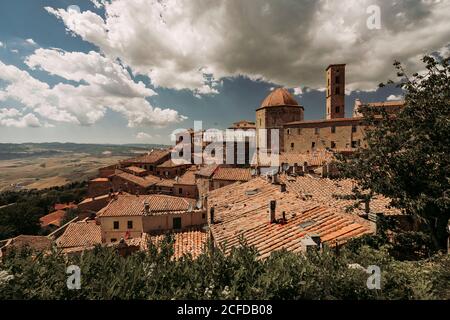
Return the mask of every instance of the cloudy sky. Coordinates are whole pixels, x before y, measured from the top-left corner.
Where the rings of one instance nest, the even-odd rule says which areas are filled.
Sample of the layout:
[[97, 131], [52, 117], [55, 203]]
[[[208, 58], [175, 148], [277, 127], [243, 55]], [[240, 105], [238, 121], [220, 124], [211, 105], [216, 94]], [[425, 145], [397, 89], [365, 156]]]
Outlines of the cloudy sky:
[[[377, 89], [377, 84], [395, 76], [392, 62], [396, 59], [402, 61], [411, 73], [422, 70], [420, 57], [427, 53], [448, 54], [450, 38], [450, 0], [251, 0], [82, 0], [17, 0], [0, 2], [0, 142], [39, 142], [50, 141], [104, 143], [170, 143], [169, 135], [175, 128], [192, 128], [194, 120], [202, 120], [205, 128], [225, 128], [235, 121], [243, 119], [254, 120], [255, 110], [271, 89], [282, 86], [289, 88], [304, 107], [306, 120], [323, 118], [325, 111], [325, 68], [332, 63], [347, 63], [347, 84], [346, 112], [349, 116], [356, 98], [369, 102], [402, 98], [401, 93], [396, 87]], [[380, 9], [380, 28], [368, 27], [367, 21], [376, 22], [376, 8]]]

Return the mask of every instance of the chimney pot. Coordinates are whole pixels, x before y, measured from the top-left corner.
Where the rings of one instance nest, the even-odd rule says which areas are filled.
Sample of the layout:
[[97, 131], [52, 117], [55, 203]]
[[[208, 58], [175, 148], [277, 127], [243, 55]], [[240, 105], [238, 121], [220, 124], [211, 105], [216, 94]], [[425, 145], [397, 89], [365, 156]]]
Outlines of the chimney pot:
[[274, 223], [275, 221], [276, 205], [276, 200], [271, 200], [269, 206], [270, 207], [269, 214], [269, 223]]

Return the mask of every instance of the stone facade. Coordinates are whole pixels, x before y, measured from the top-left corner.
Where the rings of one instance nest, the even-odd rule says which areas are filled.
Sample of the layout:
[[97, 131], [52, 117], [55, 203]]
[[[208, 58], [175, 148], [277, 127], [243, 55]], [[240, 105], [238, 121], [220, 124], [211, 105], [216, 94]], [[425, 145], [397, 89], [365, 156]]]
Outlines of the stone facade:
[[317, 121], [310, 121], [289, 123], [284, 126], [284, 149], [288, 152], [308, 153], [309, 152], [329, 150], [340, 151], [351, 151], [361, 146], [365, 146], [364, 139], [366, 127], [362, 126], [362, 118], [344, 118], [342, 119], [337, 119]]

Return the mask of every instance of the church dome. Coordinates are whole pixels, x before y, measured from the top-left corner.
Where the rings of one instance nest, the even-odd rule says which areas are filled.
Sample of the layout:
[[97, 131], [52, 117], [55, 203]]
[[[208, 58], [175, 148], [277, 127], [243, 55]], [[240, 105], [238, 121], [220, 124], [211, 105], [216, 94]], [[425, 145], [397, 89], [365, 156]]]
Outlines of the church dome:
[[264, 99], [262, 103], [260, 108], [270, 107], [281, 106], [300, 106], [293, 96], [292, 95], [287, 89], [283, 88], [278, 88], [274, 90]]

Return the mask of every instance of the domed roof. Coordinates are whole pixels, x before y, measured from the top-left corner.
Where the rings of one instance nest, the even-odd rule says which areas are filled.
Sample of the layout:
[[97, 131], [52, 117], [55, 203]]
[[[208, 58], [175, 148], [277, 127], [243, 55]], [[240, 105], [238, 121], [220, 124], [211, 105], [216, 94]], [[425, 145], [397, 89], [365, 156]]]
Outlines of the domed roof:
[[264, 99], [262, 103], [260, 108], [279, 106], [300, 106], [293, 96], [292, 95], [287, 89], [283, 88], [278, 88], [274, 90]]

